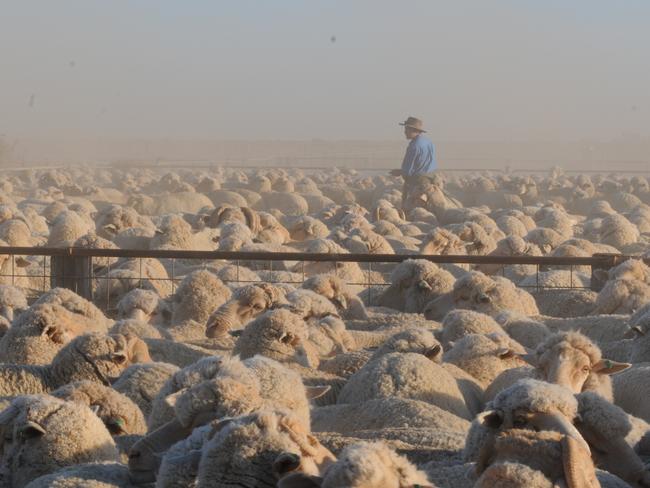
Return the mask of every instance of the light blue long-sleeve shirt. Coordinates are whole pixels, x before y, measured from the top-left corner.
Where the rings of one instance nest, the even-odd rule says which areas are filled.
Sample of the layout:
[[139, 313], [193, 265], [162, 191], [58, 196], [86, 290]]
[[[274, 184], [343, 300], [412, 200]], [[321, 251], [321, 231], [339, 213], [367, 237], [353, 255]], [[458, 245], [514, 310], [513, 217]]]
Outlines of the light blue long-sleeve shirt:
[[410, 141], [401, 168], [403, 177], [418, 175], [422, 175], [433, 172], [437, 167], [435, 156], [435, 148], [432, 142], [424, 134], [420, 134]]

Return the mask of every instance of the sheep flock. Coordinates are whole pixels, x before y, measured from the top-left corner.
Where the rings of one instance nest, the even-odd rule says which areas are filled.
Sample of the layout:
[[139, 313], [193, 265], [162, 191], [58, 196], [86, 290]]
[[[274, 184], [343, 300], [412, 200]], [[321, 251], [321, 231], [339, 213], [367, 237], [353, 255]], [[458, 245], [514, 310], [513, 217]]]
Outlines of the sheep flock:
[[[0, 488], [224, 487], [335, 488], [650, 488], [650, 266], [650, 183], [643, 176], [566, 174], [560, 168], [534, 175], [506, 173], [440, 174], [415, 188], [402, 202], [402, 180], [379, 172], [369, 176], [350, 169], [309, 170], [209, 168], [122, 168], [117, 166], [10, 170], [0, 178]], [[50, 281], [49, 256], [3, 253], [1, 246], [154, 251], [218, 251], [403, 255], [394, 264], [287, 260], [223, 259], [95, 257], [89, 275], [92, 294], [79, 293]], [[560, 265], [435, 263], [419, 255], [586, 258], [598, 254], [622, 255], [610, 269]]]

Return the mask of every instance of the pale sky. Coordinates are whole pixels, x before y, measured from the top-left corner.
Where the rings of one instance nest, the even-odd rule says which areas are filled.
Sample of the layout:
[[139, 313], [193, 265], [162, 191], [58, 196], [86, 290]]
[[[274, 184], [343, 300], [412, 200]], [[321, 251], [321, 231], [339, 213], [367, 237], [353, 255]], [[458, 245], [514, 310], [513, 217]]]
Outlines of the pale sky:
[[10, 137], [96, 137], [246, 139], [399, 139], [401, 135], [397, 122], [409, 115], [420, 116], [436, 140], [469, 140], [612, 139], [628, 133], [650, 138], [650, 0], [454, 0], [450, 1], [318, 0], [128, 0], [0, 0], [0, 133]]

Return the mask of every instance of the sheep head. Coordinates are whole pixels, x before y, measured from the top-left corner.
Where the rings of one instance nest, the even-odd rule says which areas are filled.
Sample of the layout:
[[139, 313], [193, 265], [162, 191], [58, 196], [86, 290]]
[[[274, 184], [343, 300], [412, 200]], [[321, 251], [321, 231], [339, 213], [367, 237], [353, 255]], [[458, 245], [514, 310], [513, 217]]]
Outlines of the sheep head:
[[[396, 488], [410, 488], [416, 486], [426, 488], [430, 487], [426, 474], [420, 471], [405, 458], [396, 453], [382, 442], [360, 442], [345, 448], [337, 460], [324, 469], [321, 476], [316, 476], [300, 470], [293, 471], [281, 478], [278, 484], [278, 488], [331, 488], [344, 486], [351, 488], [371, 488], [375, 487]], [[284, 462], [290, 467], [296, 466], [298, 459], [282, 455], [276, 460], [276, 464]]]
[[578, 402], [572, 393], [563, 387], [531, 379], [526, 379], [519, 381], [499, 393], [490, 404], [487, 410], [478, 416], [478, 422], [491, 431], [501, 431], [510, 429], [547, 430], [555, 431], [565, 435], [571, 436], [584, 445], [585, 449], [589, 450], [587, 444], [572, 423], [578, 416]]
[[502, 333], [492, 333], [490, 334], [469, 334], [453, 344], [444, 356], [444, 361], [452, 363], [469, 373], [484, 385], [488, 385], [503, 371], [524, 365], [524, 360], [519, 356], [525, 354], [525, 349], [519, 344]]
[[349, 291], [346, 284], [339, 277], [332, 275], [317, 275], [308, 279], [303, 283], [302, 287], [313, 291], [328, 299], [336, 306], [337, 310], [341, 311], [346, 309], [348, 305], [347, 295], [349, 295]]
[[134, 319], [143, 322], [157, 325], [166, 323], [170, 320], [172, 315], [169, 305], [155, 292], [151, 290], [137, 289], [129, 291], [117, 304], [118, 313], [118, 317], [124, 319]]
[[233, 354], [238, 354], [243, 359], [259, 354], [266, 356], [281, 362], [296, 362], [306, 367], [316, 368], [320, 362], [313, 345], [308, 341], [308, 326], [301, 317], [286, 309], [270, 310], [248, 324], [235, 344]]
[[431, 232], [424, 240], [421, 247], [421, 253], [427, 255], [462, 255], [467, 254], [465, 246], [463, 243], [462, 239], [452, 232], [444, 228], [438, 227]]
[[91, 378], [108, 386], [119, 377], [124, 370], [133, 363], [151, 361], [146, 344], [135, 336], [116, 334], [112, 335], [94, 334], [87, 334], [76, 338], [63, 348], [52, 361], [52, 368], [62, 377], [67, 377], [71, 381], [83, 380]]
[[534, 482], [536, 486], [567, 486], [567, 488], [596, 488], [600, 486], [595, 473], [595, 468], [589, 454], [578, 441], [571, 437], [553, 432], [532, 432], [527, 430], [513, 429], [498, 434], [495, 438], [490, 450], [483, 455], [476, 468], [480, 476], [474, 487], [484, 488], [502, 484], [512, 487], [524, 488]]
[[578, 332], [561, 332], [551, 336], [543, 343], [539, 345], [534, 353], [522, 355], [524, 359], [534, 366], [546, 381], [561, 385], [576, 393], [588, 390], [597, 390], [602, 391], [603, 387], [609, 387], [610, 392], [607, 396], [611, 396], [611, 384], [607, 376], [620, 372], [630, 367], [630, 363], [622, 363], [602, 358], [600, 349], [588, 338]]
[[230, 300], [219, 307], [208, 319], [206, 329], [206, 336], [213, 338], [221, 337], [230, 331], [242, 327], [265, 311], [286, 302], [284, 290], [277, 286], [266, 283], [260, 283], [239, 288]]

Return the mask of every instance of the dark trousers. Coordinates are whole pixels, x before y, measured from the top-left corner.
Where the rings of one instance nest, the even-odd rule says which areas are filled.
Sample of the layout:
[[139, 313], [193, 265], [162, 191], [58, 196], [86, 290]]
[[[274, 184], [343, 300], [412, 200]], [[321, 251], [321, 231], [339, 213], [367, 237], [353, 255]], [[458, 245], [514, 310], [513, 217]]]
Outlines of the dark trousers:
[[403, 208], [410, 192], [415, 188], [420, 185], [425, 183], [429, 183], [433, 181], [433, 176], [436, 174], [432, 172], [433, 173], [419, 174], [404, 177], [404, 182], [402, 194], [402, 206]]

